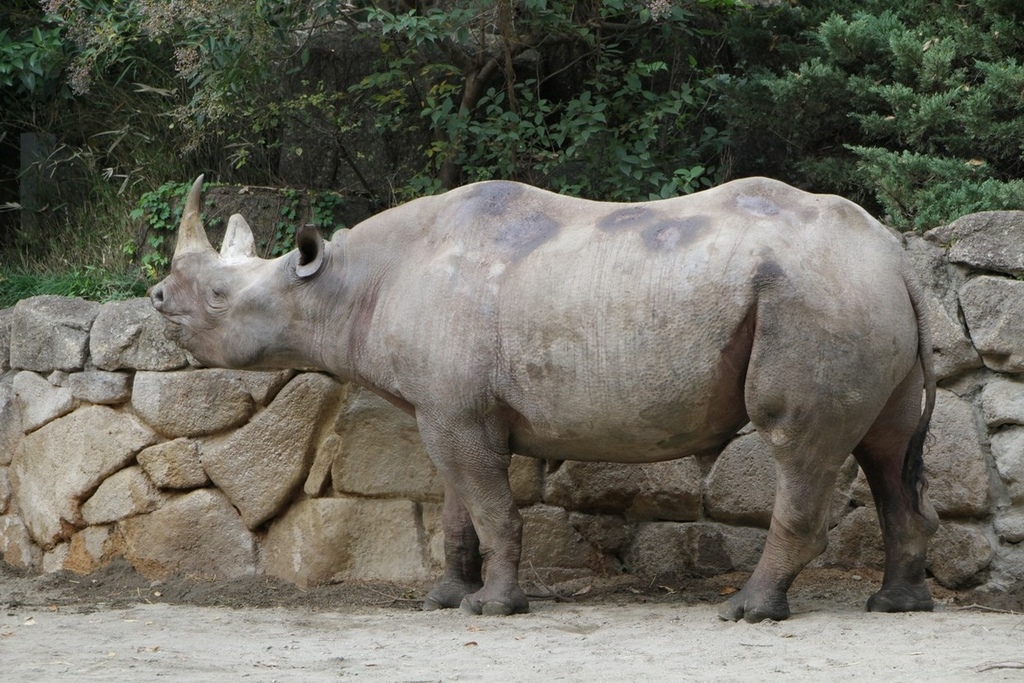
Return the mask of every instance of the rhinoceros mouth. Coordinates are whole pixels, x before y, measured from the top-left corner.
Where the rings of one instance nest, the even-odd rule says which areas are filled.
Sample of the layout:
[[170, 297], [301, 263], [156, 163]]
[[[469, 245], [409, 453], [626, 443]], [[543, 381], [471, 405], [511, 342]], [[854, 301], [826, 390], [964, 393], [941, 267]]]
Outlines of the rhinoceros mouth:
[[180, 346], [184, 346], [194, 335], [190, 334], [187, 327], [183, 322], [178, 315], [164, 313], [165, 322], [164, 335], [168, 340], [174, 342]]

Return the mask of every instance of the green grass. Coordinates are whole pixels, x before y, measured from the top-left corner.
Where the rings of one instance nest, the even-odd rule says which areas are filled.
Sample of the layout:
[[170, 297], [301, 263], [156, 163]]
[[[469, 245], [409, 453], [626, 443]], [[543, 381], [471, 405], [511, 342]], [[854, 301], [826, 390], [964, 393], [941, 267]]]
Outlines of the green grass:
[[140, 276], [111, 272], [98, 267], [87, 266], [60, 272], [28, 272], [24, 270], [0, 269], [0, 309], [13, 306], [19, 300], [39, 295], [57, 295], [71, 297], [78, 297], [99, 302], [127, 299], [146, 295], [147, 284]]

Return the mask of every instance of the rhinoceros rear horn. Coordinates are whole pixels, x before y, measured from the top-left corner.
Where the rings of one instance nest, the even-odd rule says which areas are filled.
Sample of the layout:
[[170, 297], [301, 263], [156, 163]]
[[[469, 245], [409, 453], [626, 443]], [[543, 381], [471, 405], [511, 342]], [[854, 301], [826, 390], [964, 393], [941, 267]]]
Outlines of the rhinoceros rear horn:
[[179, 228], [174, 258], [177, 258], [185, 254], [213, 250], [205, 231], [200, 214], [202, 185], [205, 176], [200, 175], [194, 182], [187, 198]]
[[243, 217], [239, 214], [233, 214], [229, 219], [224, 239], [221, 248], [220, 255], [223, 260], [243, 260], [255, 257], [255, 243], [251, 229]]

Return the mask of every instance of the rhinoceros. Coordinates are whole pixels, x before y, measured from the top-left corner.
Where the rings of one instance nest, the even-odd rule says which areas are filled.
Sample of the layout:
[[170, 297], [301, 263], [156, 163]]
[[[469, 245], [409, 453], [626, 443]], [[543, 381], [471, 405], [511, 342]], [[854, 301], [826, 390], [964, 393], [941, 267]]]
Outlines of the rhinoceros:
[[544, 459], [647, 463], [716, 452], [749, 421], [770, 447], [778, 477], [774, 508], [763, 554], [744, 587], [722, 605], [719, 616], [729, 620], [785, 619], [789, 614], [787, 590], [801, 569], [825, 549], [832, 491], [841, 465], [852, 452], [868, 480], [881, 521], [885, 552], [884, 583], [866, 604], [873, 611], [931, 610], [933, 603], [925, 581], [925, 548], [938, 520], [925, 495], [922, 448], [936, 396], [931, 343], [920, 291], [897, 238], [859, 206], [837, 196], [811, 194], [763, 177], [738, 180], [687, 196], [636, 204], [582, 200], [503, 180], [477, 183], [396, 206], [326, 240], [311, 226], [298, 229], [294, 251], [270, 261], [255, 257], [253, 234], [242, 217], [232, 217], [220, 253], [211, 246], [200, 218], [201, 175], [188, 196], [168, 277], [150, 290], [152, 304], [166, 319], [167, 335], [205, 365], [230, 368], [312, 367], [369, 388], [415, 418], [424, 446], [444, 481], [443, 519], [445, 570], [425, 599], [424, 609], [459, 607], [476, 615], [527, 612], [529, 603], [518, 580], [523, 522], [510, 490], [508, 470], [512, 453]]

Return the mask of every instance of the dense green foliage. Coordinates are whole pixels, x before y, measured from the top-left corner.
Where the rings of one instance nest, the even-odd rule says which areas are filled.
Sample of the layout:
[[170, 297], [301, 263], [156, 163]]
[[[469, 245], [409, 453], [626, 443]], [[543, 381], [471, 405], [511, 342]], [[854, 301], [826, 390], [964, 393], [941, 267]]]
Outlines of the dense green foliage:
[[[393, 13], [378, 8], [367, 13], [366, 30], [380, 31], [385, 42], [381, 67], [352, 90], [370, 96], [383, 125], [393, 124], [394, 112], [410, 107], [432, 134], [423, 151], [428, 164], [417, 170], [409, 185], [417, 193], [487, 178], [517, 179], [575, 195], [624, 201], [663, 197], [693, 191], [721, 179], [715, 162], [729, 142], [706, 115], [713, 93], [714, 65], [698, 59], [722, 44], [720, 35], [698, 29], [698, 12], [706, 22], [734, 4], [723, 0], [701, 0], [687, 5], [664, 3], [661, 11], [652, 13], [651, 4], [609, 0], [597, 3], [526, 1], [515, 21], [503, 12], [510, 3], [465, 2], [455, 11]], [[489, 48], [480, 27], [491, 21], [497, 42]]]
[[[1024, 5], [1006, 0], [981, 0], [977, 2], [864, 0], [845, 4], [845, 14], [815, 15], [808, 11], [789, 12], [788, 35], [781, 39], [774, 24], [754, 26], [751, 15], [735, 19], [746, 24], [739, 35], [756, 44], [784, 40], [786, 53], [771, 66], [757, 66], [759, 52], [748, 49], [742, 53], [746, 67], [733, 76], [721, 105], [737, 138], [740, 170], [772, 174], [815, 189], [848, 195], [884, 215], [895, 227], [926, 229], [978, 210], [1024, 207], [1024, 17]], [[804, 18], [804, 25], [792, 23], [794, 16]]]
[[[267, 185], [298, 184], [297, 191], [332, 189], [330, 177], [314, 182], [281, 177], [284, 158], [303, 154], [296, 135], [333, 146], [376, 207], [483, 178], [510, 178], [581, 196], [626, 201], [676, 195], [743, 175], [766, 174], [812, 190], [844, 194], [901, 229], [932, 227], [972, 211], [1024, 206], [1024, 10], [1016, 0], [861, 0], [748, 7], [735, 0], [498, 0], [405, 0], [346, 2], [339, 0], [227, 0], [215, 4], [186, 0], [10, 0], [0, 11], [0, 145], [15, 152], [20, 132], [48, 132], [58, 141], [50, 162], [74, 170], [61, 188], [86, 188], [50, 202], [35, 231], [0, 222], [0, 295], [12, 290], [11, 272], [55, 271], [138, 272], [157, 278], [166, 264], [163, 247], [182, 182], [203, 171], [215, 181]], [[329, 55], [340, 40], [363, 57], [340, 80]], [[298, 218], [281, 214], [270, 250], [279, 250]], [[15, 169], [5, 168], [1, 204], [11, 201]], [[369, 137], [386, 151], [371, 159], [359, 145]]]

